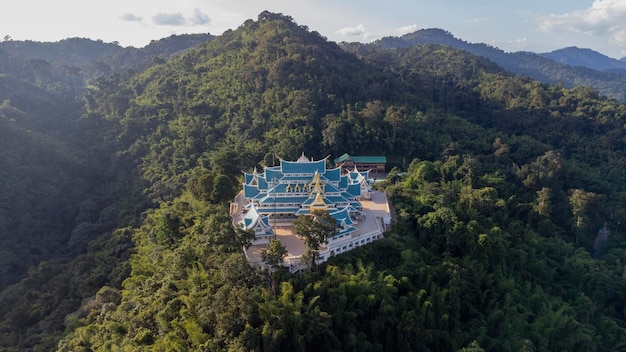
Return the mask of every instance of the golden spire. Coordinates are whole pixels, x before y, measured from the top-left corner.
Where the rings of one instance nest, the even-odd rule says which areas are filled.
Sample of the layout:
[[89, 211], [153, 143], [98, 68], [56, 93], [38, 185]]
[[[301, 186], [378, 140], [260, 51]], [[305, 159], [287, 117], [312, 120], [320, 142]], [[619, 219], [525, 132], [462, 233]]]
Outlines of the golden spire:
[[317, 193], [317, 194], [314, 200], [311, 204], [311, 209], [315, 209], [324, 208], [324, 210], [327, 206], [327, 205], [324, 201], [322, 196], [321, 193]]

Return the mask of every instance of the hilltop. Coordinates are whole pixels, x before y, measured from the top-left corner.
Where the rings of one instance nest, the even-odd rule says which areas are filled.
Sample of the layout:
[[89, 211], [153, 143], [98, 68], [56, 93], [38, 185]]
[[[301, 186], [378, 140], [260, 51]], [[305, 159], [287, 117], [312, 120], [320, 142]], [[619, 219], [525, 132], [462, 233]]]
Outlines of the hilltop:
[[580, 66], [590, 68], [599, 71], [611, 72], [623, 74], [626, 74], [626, 63], [624, 59], [620, 60], [613, 59], [595, 51], [588, 49], [573, 47], [568, 47], [546, 53], [540, 53], [540, 55], [560, 63], [566, 64], [570, 66]]
[[[111, 71], [71, 84], [70, 76], [58, 74], [59, 64], [38, 62], [51, 73], [38, 79], [24, 70], [2, 71], [0, 97], [1, 169], [8, 182], [0, 198], [0, 228], [11, 236], [3, 237], [3, 265], [19, 269], [2, 271], [0, 302], [0, 348], [7, 350], [293, 350], [430, 350], [457, 351], [465, 347], [494, 351], [543, 350], [618, 351], [626, 339], [624, 251], [626, 145], [626, 106], [589, 87], [553, 85], [515, 74], [495, 61], [444, 44], [335, 44], [285, 15], [265, 12], [234, 30], [162, 53], [157, 45], [141, 64], [112, 53]], [[315, 160], [343, 155], [385, 155], [389, 164], [388, 177], [377, 185], [392, 201], [399, 219], [383, 239], [331, 258], [321, 266], [312, 261], [303, 275], [251, 267], [241, 248], [250, 244], [250, 234], [233, 226], [228, 214], [229, 203], [241, 188], [244, 173], [272, 164], [275, 159], [294, 160], [304, 152]], [[27, 62], [32, 59], [15, 56], [9, 62]]]

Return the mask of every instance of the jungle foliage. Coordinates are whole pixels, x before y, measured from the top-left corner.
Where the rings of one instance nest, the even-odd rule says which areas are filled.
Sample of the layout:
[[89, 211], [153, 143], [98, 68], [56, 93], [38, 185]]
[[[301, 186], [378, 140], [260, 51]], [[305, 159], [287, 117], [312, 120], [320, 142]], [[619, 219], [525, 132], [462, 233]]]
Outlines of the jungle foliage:
[[[0, 226], [6, 262], [23, 252], [30, 268], [22, 280], [0, 291], [0, 349], [11, 351], [29, 350], [90, 351], [127, 350], [166, 351], [315, 351], [443, 351], [474, 350], [499, 351], [614, 351], [626, 349], [626, 245], [622, 223], [626, 221], [626, 106], [589, 88], [542, 84], [525, 77], [511, 75], [490, 61], [446, 46], [424, 45], [395, 50], [356, 45], [340, 47], [284, 15], [265, 12], [235, 29], [129, 77], [116, 72], [96, 78], [82, 92], [82, 106], [54, 98], [41, 101], [49, 92], [6, 75], [0, 82], [25, 91], [0, 106], [0, 162], [5, 164], [0, 202]], [[251, 234], [231, 225], [227, 204], [241, 187], [241, 171], [273, 164], [277, 158], [296, 159], [303, 151], [315, 159], [344, 154], [387, 155], [389, 176], [377, 186], [388, 193], [398, 216], [384, 239], [339, 256], [300, 275], [251, 268], [241, 250], [250, 243]], [[52, 251], [45, 256], [10, 249], [18, 244]], [[29, 111], [28, 106], [53, 106], [58, 115]], [[269, 257], [273, 264], [285, 254], [275, 243]], [[2, 277], [8, 285], [17, 279]]]

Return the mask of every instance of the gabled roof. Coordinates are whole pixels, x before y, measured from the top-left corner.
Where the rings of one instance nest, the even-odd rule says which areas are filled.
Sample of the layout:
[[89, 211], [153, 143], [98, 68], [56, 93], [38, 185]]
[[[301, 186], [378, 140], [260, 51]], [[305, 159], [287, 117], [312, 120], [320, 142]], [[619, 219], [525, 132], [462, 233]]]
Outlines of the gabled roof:
[[278, 168], [279, 167], [273, 167], [269, 168], [269, 167], [265, 169], [265, 181], [269, 183], [271, 182], [280, 180], [283, 176], [283, 175]]
[[346, 189], [348, 187], [348, 183], [349, 177], [346, 175], [342, 175], [339, 184], [339, 188], [342, 189]]
[[334, 168], [332, 169], [327, 169], [324, 175], [324, 176], [328, 181], [333, 182], [339, 182], [341, 178], [341, 168]]
[[349, 185], [347, 189], [346, 190], [347, 193], [351, 195], [351, 197], [359, 197], [361, 194], [361, 186], [359, 183], [355, 183], [350, 185]]
[[341, 230], [335, 236], [341, 235], [345, 235], [350, 233], [356, 231], [356, 228], [352, 225], [355, 225], [350, 216], [351, 207], [347, 206], [340, 210], [338, 210], [329, 214], [338, 221], [336, 222], [341, 226]]
[[243, 220], [244, 226], [247, 229], [252, 228], [256, 223], [258, 221], [259, 215], [257, 211], [255, 206], [251, 206], [247, 208], [247, 210], [243, 216]]
[[312, 208], [315, 207], [324, 207], [324, 209], [328, 205], [321, 193], [317, 193], [316, 197], [310, 205]]
[[244, 197], [247, 198], [252, 198], [259, 194], [259, 190], [257, 186], [250, 185], [246, 184], [244, 184]]
[[258, 188], [260, 190], [267, 190], [268, 186], [268, 185], [264, 177], [259, 177], [257, 178]]
[[341, 190], [333, 185], [331, 184], [326, 184], [324, 188], [325, 193], [341, 193]]
[[302, 203], [306, 201], [309, 197], [308, 196], [304, 196], [282, 197], [275, 197], [270, 195], [266, 195], [260, 202], [261, 204], [266, 205], [271, 205], [285, 203], [291, 203], [289, 204], [298, 203]]
[[283, 193], [288, 192], [288, 188], [292, 189], [296, 186], [294, 185], [293, 185], [281, 183], [282, 184], [279, 184], [269, 190], [270, 193]]
[[296, 162], [281, 160], [281, 172], [284, 174], [308, 174], [312, 175], [316, 172], [325, 173], [326, 167], [325, 160], [313, 161], [296, 161]]
[[339, 222], [343, 222], [343, 224], [348, 225], [353, 225], [354, 223], [350, 217], [349, 212], [350, 207], [344, 207], [343, 209], [335, 211], [335, 212], [329, 214]]
[[310, 188], [310, 192], [311, 194], [316, 193], [324, 193], [325, 184], [324, 183], [321, 179], [320, 174], [316, 171], [313, 176], [312, 180], [310, 181], [308, 185]]
[[253, 173], [248, 173], [244, 172], [244, 181], [246, 184], [250, 184], [255, 177], [255, 174]]
[[269, 224], [269, 216], [264, 216], [259, 214], [255, 206], [251, 205], [252, 206], [247, 207], [247, 210], [242, 219], [242, 224], [245, 229], [253, 229], [257, 235], [272, 235], [273, 231]]
[[326, 169], [325, 159], [317, 161], [307, 159], [304, 154], [295, 162], [281, 160], [280, 166], [264, 166], [264, 172], [259, 173], [255, 170], [251, 173], [245, 173], [244, 195], [246, 200], [259, 206], [257, 210], [260, 214], [281, 213], [293, 213], [298, 214], [310, 212], [310, 208], [326, 208], [334, 210], [338, 207], [349, 205], [352, 209], [360, 208], [361, 204], [356, 201], [361, 195], [363, 185], [369, 186], [368, 172], [361, 172], [354, 170], [342, 175], [342, 169], [338, 167], [330, 169]]
[[355, 165], [354, 170], [350, 171], [348, 174], [348, 176], [352, 182], [358, 182], [367, 181], [369, 177], [369, 170], [361, 172], [357, 170]]
[[301, 184], [305, 184], [309, 183], [309, 177], [297, 176], [283, 176], [281, 179], [282, 182], [297, 183]]
[[302, 202], [302, 205], [308, 205], [312, 207], [325, 207], [333, 204], [334, 202], [330, 200], [322, 194], [318, 193], [313, 197], [309, 197], [306, 201]]
[[280, 213], [292, 213], [297, 214], [297, 212], [301, 209], [298, 207], [275, 207], [277, 208], [271, 207], [266, 207], [258, 209], [260, 210], [258, 211], [263, 214]]
[[325, 199], [329, 202], [333, 204], [338, 203], [350, 203], [351, 201], [347, 199], [343, 196], [326, 196]]

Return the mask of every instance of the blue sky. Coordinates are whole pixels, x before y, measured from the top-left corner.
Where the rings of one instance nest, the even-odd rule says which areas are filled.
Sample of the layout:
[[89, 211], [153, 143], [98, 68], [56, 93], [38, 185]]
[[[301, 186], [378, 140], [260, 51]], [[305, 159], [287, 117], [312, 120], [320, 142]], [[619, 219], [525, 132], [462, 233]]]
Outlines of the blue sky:
[[218, 35], [229, 29], [235, 29], [247, 19], [256, 19], [260, 12], [267, 10], [291, 16], [298, 24], [305, 25], [333, 41], [368, 42], [386, 36], [396, 36], [426, 28], [441, 28], [466, 41], [486, 43], [508, 51], [521, 51], [545, 52], [569, 46], [592, 49], [614, 58], [626, 57], [626, 0], [535, 0], [513, 1], [479, 0], [388, 0], [384, 1], [366, 0], [318, 0], [314, 1], [292, 0], [111, 0], [104, 1], [66, 0], [20, 0], [4, 6], [0, 14], [0, 41], [7, 35], [16, 40], [53, 41], [73, 37], [81, 37], [119, 43], [124, 46], [142, 47], [150, 42], [173, 34], [194, 33], [209, 33]]

